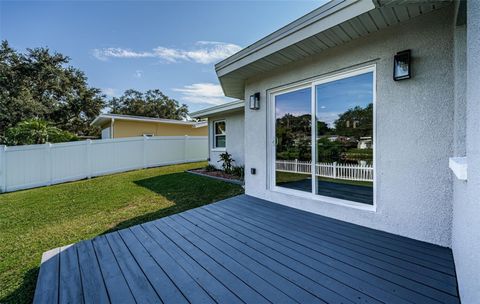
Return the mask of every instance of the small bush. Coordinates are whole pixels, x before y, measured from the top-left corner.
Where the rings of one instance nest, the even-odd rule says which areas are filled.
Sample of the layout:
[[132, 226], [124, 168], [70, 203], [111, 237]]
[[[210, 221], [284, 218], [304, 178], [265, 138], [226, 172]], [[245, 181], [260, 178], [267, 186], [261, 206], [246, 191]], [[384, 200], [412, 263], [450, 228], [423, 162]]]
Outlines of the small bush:
[[234, 160], [232, 157], [232, 155], [227, 152], [225, 152], [219, 155], [220, 160], [217, 162], [222, 162], [222, 167], [225, 173], [226, 173], [230, 174], [233, 166]]
[[208, 164], [205, 168], [206, 171], [209, 172], [217, 171], [216, 167], [210, 164]]
[[62, 130], [52, 125], [48, 122], [40, 119], [30, 119], [19, 123], [14, 127], [7, 129], [5, 136], [2, 140], [4, 144], [11, 146], [21, 145], [44, 144], [48, 142], [53, 143], [73, 141], [78, 140], [77, 136], [67, 131]]
[[231, 174], [235, 176], [239, 177], [243, 179], [244, 175], [244, 166], [233, 166], [231, 170]]

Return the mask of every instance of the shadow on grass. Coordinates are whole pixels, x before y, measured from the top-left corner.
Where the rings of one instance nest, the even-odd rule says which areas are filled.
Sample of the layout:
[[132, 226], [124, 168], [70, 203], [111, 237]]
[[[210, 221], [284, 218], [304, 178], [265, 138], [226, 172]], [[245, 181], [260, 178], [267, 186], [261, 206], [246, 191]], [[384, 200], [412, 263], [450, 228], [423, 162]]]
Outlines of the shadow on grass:
[[195, 175], [189, 173], [183, 172], [157, 176], [151, 178], [135, 181], [136, 184], [160, 195], [173, 204], [172, 206], [166, 207], [135, 217], [129, 219], [119, 223], [112, 228], [104, 232], [104, 234], [154, 220], [208, 204], [243, 193], [241, 186], [228, 183], [221, 181]]
[[0, 303], [4, 304], [5, 303], [30, 303], [33, 301], [33, 297], [36, 285], [37, 278], [39, 271], [39, 267], [35, 267], [30, 269], [24, 274], [23, 279], [21, 285], [17, 288], [11, 293], [4, 297], [0, 299]]
[[[157, 210], [128, 219], [117, 224], [113, 227], [98, 235], [101, 235], [118, 230], [123, 229], [184, 211], [238, 195], [243, 193], [243, 187], [221, 181], [182, 172], [156, 176], [150, 178], [134, 181], [134, 183], [151, 191], [163, 197], [172, 204], [166, 207], [162, 207]], [[39, 268], [40, 267], [36, 267], [25, 273], [22, 284], [11, 293], [0, 300], [0, 303], [31, 303], [33, 299]]]

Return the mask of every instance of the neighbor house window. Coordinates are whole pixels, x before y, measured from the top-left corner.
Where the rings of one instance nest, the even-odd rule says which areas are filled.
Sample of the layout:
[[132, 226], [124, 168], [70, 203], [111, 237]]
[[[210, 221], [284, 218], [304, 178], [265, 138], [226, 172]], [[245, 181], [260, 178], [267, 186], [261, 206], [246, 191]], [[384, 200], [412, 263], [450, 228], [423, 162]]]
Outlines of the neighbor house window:
[[225, 121], [216, 121], [213, 123], [214, 127], [213, 146], [213, 148], [218, 149], [222, 149], [226, 147], [226, 125]]
[[292, 89], [285, 89], [272, 94], [274, 106], [274, 146], [273, 185], [281, 191], [294, 192], [320, 197], [326, 201], [337, 202], [352, 202], [373, 205], [374, 159], [374, 67], [307, 82], [303, 86]]

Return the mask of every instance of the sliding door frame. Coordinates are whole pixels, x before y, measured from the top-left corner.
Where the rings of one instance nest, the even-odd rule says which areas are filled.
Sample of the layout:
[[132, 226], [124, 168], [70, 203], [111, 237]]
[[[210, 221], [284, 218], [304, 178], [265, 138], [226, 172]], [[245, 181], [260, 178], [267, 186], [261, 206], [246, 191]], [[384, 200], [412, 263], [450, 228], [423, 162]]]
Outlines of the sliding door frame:
[[[269, 174], [267, 174], [267, 183], [269, 190], [277, 192], [315, 200], [322, 202], [330, 203], [368, 211], [376, 211], [377, 184], [376, 163], [377, 148], [376, 131], [376, 65], [370, 65], [362, 67], [350, 69], [346, 71], [319, 77], [306, 81], [302, 81], [272, 90], [267, 93], [268, 98], [267, 115], [267, 170]], [[316, 140], [317, 134], [316, 99], [316, 86], [327, 83], [371, 72], [373, 80], [372, 86], [373, 90], [373, 166], [374, 173], [373, 184], [373, 205], [366, 204], [317, 194], [316, 168], [317, 154], [317, 149]], [[311, 88], [311, 112], [312, 116], [311, 123], [311, 142], [312, 166], [311, 171], [312, 191], [308, 192], [276, 186], [276, 107], [275, 102], [276, 96], [306, 88]]]

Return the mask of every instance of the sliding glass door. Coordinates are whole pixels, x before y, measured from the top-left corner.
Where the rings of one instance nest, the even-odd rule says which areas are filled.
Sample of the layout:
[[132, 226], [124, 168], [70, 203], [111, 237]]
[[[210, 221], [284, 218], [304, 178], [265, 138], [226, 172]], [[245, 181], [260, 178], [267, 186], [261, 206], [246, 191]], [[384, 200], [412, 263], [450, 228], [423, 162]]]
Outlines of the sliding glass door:
[[275, 114], [275, 186], [280, 189], [300, 191], [335, 201], [345, 201], [373, 205], [374, 153], [374, 69], [370, 68], [312, 82], [301, 88], [273, 95]]
[[276, 158], [276, 185], [291, 189], [308, 192], [312, 192], [311, 165], [312, 152], [311, 139], [312, 129], [311, 110], [311, 88], [309, 87], [277, 95], [275, 99], [275, 116]]

